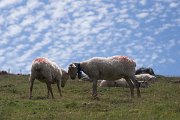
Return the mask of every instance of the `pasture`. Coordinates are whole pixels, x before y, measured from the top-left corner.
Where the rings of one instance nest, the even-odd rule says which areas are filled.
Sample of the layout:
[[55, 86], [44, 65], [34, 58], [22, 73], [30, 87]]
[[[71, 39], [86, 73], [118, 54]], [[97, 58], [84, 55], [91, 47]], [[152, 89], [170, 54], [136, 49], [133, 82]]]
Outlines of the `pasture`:
[[173, 81], [180, 80], [180, 78], [176, 77], [158, 77], [158, 81], [149, 88], [140, 88], [142, 97], [140, 98], [135, 97], [134, 99], [130, 99], [130, 92], [129, 88], [102, 88], [98, 87], [98, 92], [99, 100], [93, 100], [91, 96], [92, 83], [86, 81], [72, 80], [68, 80], [66, 86], [62, 89], [62, 93], [63, 97], [60, 97], [56, 85], [52, 85], [52, 87], [55, 99], [46, 99], [47, 89], [45, 84], [40, 82], [36, 80], [34, 84], [33, 92], [33, 96], [31, 100], [28, 99], [29, 91], [29, 85], [28, 76], [18, 75], [0, 75], [0, 120], [65, 120], [125, 120], [180, 120], [180, 83], [172, 82]]

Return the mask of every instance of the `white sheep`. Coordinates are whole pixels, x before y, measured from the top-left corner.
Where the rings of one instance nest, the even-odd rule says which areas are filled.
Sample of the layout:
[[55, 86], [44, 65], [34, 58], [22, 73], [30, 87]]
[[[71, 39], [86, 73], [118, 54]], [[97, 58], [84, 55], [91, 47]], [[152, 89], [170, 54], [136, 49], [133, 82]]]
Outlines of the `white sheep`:
[[115, 56], [106, 58], [100, 57], [98, 57], [90, 59], [89, 60], [78, 63], [74, 63], [70, 64], [68, 68], [68, 72], [71, 78], [71, 79], [75, 79], [77, 74], [78, 74], [78, 78], [81, 78], [82, 71], [86, 74], [87, 74], [89, 78], [93, 81], [93, 86], [92, 95], [95, 99], [97, 96], [97, 81], [100, 80], [108, 80], [113, 81], [121, 78], [125, 78], [127, 82], [130, 87], [131, 92], [131, 96], [133, 99], [134, 95], [134, 86], [131, 80], [133, 81], [137, 89], [137, 96], [139, 97], [141, 96], [139, 88], [139, 85], [136, 79], [135, 78], [135, 71], [136, 63], [131, 59], [125, 56]]
[[58, 90], [61, 97], [62, 95], [60, 86], [63, 87], [65, 86], [66, 82], [67, 81], [69, 76], [67, 72], [64, 70], [59, 68], [57, 64], [53, 62], [46, 58], [44, 58], [40, 57], [42, 58], [37, 58], [32, 62], [31, 73], [29, 78], [30, 84], [30, 88], [29, 99], [31, 99], [32, 95], [33, 84], [35, 79], [37, 79], [42, 82], [45, 83], [46, 83], [48, 91], [47, 97], [49, 97], [49, 91], [51, 94], [52, 98], [54, 98], [51, 86], [51, 84], [57, 84]]
[[149, 83], [154, 83], [156, 81], [156, 77], [152, 75], [148, 74], [137, 74], [139, 75], [135, 75], [135, 76], [138, 82], [139, 81], [145, 81]]
[[103, 80], [101, 80], [100, 83], [100, 85], [98, 86], [103, 87], [117, 87], [115, 83], [115, 81]]
[[[129, 86], [127, 82], [124, 78], [119, 79], [114, 81], [103, 80], [101, 81], [99, 86], [102, 87], [124, 87], [129, 88]], [[138, 81], [139, 85], [139, 87], [146, 88], [148, 87], [148, 83], [145, 81]], [[134, 86], [134, 83], [133, 84]]]

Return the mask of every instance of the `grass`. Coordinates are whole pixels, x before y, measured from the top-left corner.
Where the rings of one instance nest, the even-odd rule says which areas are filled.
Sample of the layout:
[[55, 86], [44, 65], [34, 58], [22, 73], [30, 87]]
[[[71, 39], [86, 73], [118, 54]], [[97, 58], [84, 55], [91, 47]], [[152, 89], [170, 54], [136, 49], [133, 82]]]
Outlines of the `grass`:
[[122, 120], [126, 119], [131, 120], [180, 120], [180, 83], [176, 83], [170, 82], [174, 80], [179, 80], [180, 78], [176, 77], [158, 77], [158, 82], [154, 84], [150, 87], [146, 89], [142, 87], [141, 91], [142, 97], [140, 98], [130, 99], [130, 93], [128, 88], [102, 88], [98, 87], [99, 100], [92, 100], [91, 95], [92, 83], [85, 81], [72, 80], [68, 80], [67, 84], [62, 90], [63, 97], [60, 97], [57, 89], [56, 85], [52, 85], [55, 99], [46, 99], [47, 89], [45, 84], [38, 81], [35, 81], [33, 92], [33, 96], [32, 100], [28, 100], [29, 89], [29, 85], [28, 76], [6, 75], [2, 75], [0, 78], [0, 120], [58, 120], [56, 119], [65, 120], [96, 120], [94, 119], [103, 120]]

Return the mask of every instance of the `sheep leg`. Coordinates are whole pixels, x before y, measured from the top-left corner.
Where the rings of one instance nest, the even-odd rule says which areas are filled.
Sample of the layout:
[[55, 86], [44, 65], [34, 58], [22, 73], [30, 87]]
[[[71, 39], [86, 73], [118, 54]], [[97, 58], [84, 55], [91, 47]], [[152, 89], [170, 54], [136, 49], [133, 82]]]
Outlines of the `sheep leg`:
[[62, 96], [60, 85], [60, 81], [57, 81], [57, 85], [60, 96]]
[[141, 97], [140, 88], [139, 90], [140, 84], [141, 83], [137, 83], [139, 82], [134, 78], [136, 77], [133, 77], [131, 78], [137, 90], [137, 96], [140, 97]]
[[131, 98], [134, 98], [134, 86], [130, 79], [128, 78], [126, 78], [126, 80], [130, 88], [131, 94]]
[[30, 100], [32, 96], [32, 92], [34, 81], [35, 79], [30, 76], [30, 80], [29, 78], [30, 84], [29, 94], [29, 98]]
[[47, 98], [49, 98], [49, 94], [50, 92], [48, 88], [47, 94]]
[[93, 80], [93, 89], [92, 94], [93, 98], [97, 98], [97, 80]]
[[48, 83], [46, 83], [48, 89], [48, 93], [47, 98], [49, 98], [49, 91], [51, 94], [53, 100], [54, 98], [54, 96], [52, 90], [51, 85], [48, 81]]

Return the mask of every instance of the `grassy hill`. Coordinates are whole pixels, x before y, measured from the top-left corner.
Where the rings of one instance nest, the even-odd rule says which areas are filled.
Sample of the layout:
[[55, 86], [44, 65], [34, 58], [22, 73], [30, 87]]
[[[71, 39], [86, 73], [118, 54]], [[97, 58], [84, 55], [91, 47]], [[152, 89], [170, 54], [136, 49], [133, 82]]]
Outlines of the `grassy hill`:
[[0, 75], [0, 120], [57, 120], [55, 119], [62, 120], [122, 120], [180, 120], [180, 83], [178, 83], [180, 78], [176, 77], [166, 77], [158, 76], [158, 82], [154, 84], [148, 88], [141, 88], [141, 92], [142, 96], [141, 98], [130, 99], [130, 90], [127, 88], [102, 88], [98, 87], [99, 100], [92, 100], [91, 95], [92, 83], [85, 81], [72, 80], [68, 80], [67, 84], [62, 90], [63, 97], [60, 97], [56, 85], [52, 85], [55, 99], [46, 99], [47, 89], [45, 84], [38, 81], [35, 81], [33, 92], [33, 96], [32, 100], [28, 100], [29, 89], [29, 85], [28, 76], [16, 75]]

